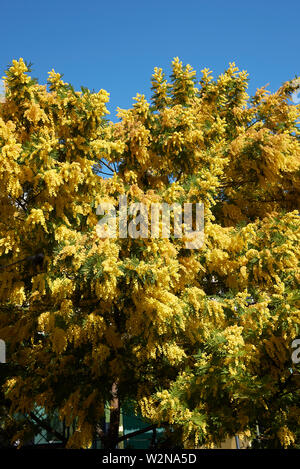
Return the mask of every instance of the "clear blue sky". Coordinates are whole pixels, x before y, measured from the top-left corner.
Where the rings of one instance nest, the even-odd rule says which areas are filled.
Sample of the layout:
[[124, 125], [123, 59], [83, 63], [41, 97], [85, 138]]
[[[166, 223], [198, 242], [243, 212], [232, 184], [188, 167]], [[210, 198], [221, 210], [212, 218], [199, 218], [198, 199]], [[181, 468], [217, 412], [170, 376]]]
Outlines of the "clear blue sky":
[[21, 57], [34, 63], [32, 75], [38, 78], [40, 83], [46, 83], [47, 72], [53, 68], [64, 75], [64, 80], [70, 82], [77, 90], [82, 85], [97, 91], [104, 87], [110, 94], [110, 119], [116, 122], [116, 107], [129, 108], [137, 92], [150, 96], [150, 78], [155, 66], [163, 67], [168, 75], [173, 57], [178, 56], [184, 64], [189, 63], [198, 71], [206, 67], [212, 68], [214, 77], [223, 71], [232, 60], [241, 69], [246, 69], [250, 75], [249, 93], [253, 94], [256, 88], [270, 83], [270, 90], [274, 91], [283, 82], [300, 74], [300, 2], [296, 0], [289, 1], [267, 0], [238, 1], [234, 0], [153, 0], [148, 1], [126, 0], [71, 0], [2, 0], [0, 8], [1, 22], [0, 72], [2, 76], [7, 65], [14, 59]]

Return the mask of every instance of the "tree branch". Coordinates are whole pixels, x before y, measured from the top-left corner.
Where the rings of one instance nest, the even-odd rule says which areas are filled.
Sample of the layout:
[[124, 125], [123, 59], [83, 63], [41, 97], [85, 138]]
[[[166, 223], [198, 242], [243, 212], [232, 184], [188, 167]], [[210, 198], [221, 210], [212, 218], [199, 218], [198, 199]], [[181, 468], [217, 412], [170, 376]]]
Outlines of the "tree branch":
[[39, 426], [47, 431], [53, 435], [61, 441], [62, 441], [64, 445], [67, 443], [67, 439], [61, 434], [55, 430], [46, 422], [42, 420], [38, 417], [32, 412], [29, 413], [31, 414], [29, 414], [32, 420]]
[[155, 424], [153, 425], [152, 425], [143, 429], [127, 434], [120, 437], [119, 437], [117, 441], [118, 443], [132, 437], [142, 434], [155, 429], [157, 428], [157, 425]]
[[112, 172], [114, 172], [114, 170], [107, 164], [102, 160], [101, 161], [101, 165], [102, 163], [105, 167], [106, 165], [106, 168], [110, 170]]

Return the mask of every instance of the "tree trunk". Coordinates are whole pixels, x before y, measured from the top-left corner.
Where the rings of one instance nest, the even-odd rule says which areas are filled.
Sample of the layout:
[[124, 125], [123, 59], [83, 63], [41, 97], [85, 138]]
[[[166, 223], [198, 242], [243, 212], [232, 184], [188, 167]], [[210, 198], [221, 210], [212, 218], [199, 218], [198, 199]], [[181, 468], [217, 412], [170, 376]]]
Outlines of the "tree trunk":
[[116, 448], [118, 440], [119, 435], [120, 413], [120, 404], [118, 396], [118, 391], [117, 384], [115, 381], [112, 386], [112, 390], [111, 391], [112, 397], [110, 405], [110, 419], [109, 428], [107, 433], [104, 438], [104, 449], [112, 450]]

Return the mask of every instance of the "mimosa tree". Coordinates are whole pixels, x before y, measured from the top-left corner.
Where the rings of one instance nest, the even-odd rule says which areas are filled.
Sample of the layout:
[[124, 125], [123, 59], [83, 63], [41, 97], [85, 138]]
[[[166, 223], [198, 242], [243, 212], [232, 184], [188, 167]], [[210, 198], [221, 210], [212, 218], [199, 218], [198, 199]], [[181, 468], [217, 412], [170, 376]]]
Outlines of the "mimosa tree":
[[[225, 438], [239, 433], [252, 437], [258, 423], [264, 436], [272, 445], [288, 447], [296, 444], [300, 418], [297, 364], [292, 359], [292, 344], [299, 334], [300, 292], [299, 246], [300, 236], [300, 177], [299, 106], [288, 102], [294, 86], [288, 81], [274, 95], [261, 88], [251, 99], [247, 94], [247, 75], [232, 64], [216, 81], [206, 68], [197, 84], [194, 69], [174, 58], [170, 84], [160, 69], [155, 69], [152, 79], [153, 98], [149, 104], [143, 95], [137, 94], [132, 110], [119, 110], [119, 122], [115, 124], [104, 120], [108, 95], [104, 90], [93, 94], [87, 89], [77, 92], [53, 71], [49, 73], [48, 88], [29, 78], [27, 65], [20, 58], [7, 72], [5, 102], [0, 105], [1, 184], [0, 255], [0, 338], [6, 341], [10, 366], [3, 390], [10, 407], [6, 425], [19, 413], [33, 418], [37, 405], [49, 415], [56, 412], [74, 431], [66, 443], [67, 447], [88, 447], [97, 435], [107, 448], [114, 448], [118, 440], [119, 414], [122, 403], [131, 399], [152, 425], [164, 426], [168, 435], [187, 447], [217, 444]], [[104, 212], [97, 212], [97, 206], [109, 203], [115, 210], [117, 226], [121, 226], [120, 195], [139, 212], [141, 206], [150, 209], [153, 204], [204, 204], [204, 244], [197, 248], [188, 249], [186, 236], [178, 237], [173, 228], [167, 237], [155, 237], [132, 225], [133, 210], [124, 231], [108, 238], [96, 228]], [[107, 401], [111, 403], [110, 431], [105, 432], [100, 424]], [[25, 433], [21, 430], [12, 438], [24, 441]]]

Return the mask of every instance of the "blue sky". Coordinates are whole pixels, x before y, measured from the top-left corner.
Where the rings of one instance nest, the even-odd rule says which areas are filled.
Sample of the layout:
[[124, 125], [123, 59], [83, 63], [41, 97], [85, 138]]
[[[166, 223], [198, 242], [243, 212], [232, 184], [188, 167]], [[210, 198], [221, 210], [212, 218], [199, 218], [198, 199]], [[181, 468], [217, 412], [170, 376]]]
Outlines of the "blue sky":
[[230, 62], [234, 61], [239, 68], [247, 70], [250, 76], [249, 92], [253, 94], [257, 88], [269, 83], [269, 89], [273, 91], [285, 81], [300, 74], [300, 50], [299, 41], [300, 19], [300, 2], [295, 0], [283, 2], [276, 0], [229, 1], [210, 0], [154, 0], [146, 2], [133, 0], [84, 0], [53, 0], [49, 3], [42, 0], [1, 0], [1, 25], [0, 72], [2, 76], [6, 67], [12, 60], [21, 57], [33, 63], [32, 76], [37, 77], [42, 84], [47, 81], [47, 72], [53, 68], [64, 75], [64, 80], [70, 82], [77, 90], [82, 85], [97, 91], [102, 88], [110, 92], [109, 119], [116, 121], [116, 107], [127, 108], [132, 106], [132, 97], [141, 92], [150, 98], [150, 79], [155, 66], [162, 67], [168, 75], [172, 59], [177, 56], [185, 63], [192, 65], [198, 72], [205, 67], [212, 69], [214, 77], [223, 72]]

